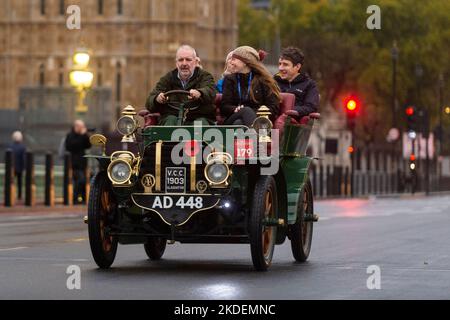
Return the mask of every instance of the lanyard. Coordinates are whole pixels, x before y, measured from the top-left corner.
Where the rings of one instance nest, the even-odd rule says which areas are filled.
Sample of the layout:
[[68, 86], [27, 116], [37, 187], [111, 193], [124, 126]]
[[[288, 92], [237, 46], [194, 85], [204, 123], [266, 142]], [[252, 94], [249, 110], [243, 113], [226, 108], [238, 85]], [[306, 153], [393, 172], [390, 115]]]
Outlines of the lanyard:
[[252, 78], [252, 72], [250, 72], [248, 82], [247, 95], [243, 97], [245, 98], [243, 99], [242, 100], [242, 95], [240, 81], [240, 74], [237, 74], [237, 85], [239, 97], [239, 102], [241, 105], [243, 101], [247, 100], [250, 94]]

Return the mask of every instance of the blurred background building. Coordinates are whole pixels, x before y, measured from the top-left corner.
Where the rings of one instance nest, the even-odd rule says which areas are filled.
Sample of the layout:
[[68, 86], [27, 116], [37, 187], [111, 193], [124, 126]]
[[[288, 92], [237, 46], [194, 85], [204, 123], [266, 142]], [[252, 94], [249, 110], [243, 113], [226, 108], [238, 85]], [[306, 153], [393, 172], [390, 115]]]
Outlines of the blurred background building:
[[[0, 103], [0, 117], [1, 121], [0, 148], [2, 153], [12, 131], [17, 129], [24, 130], [26, 144], [35, 151], [57, 149], [61, 137], [65, 135], [75, 117], [76, 92], [69, 84], [69, 73], [73, 65], [72, 56], [79, 47], [88, 48], [92, 54], [89, 66], [94, 75], [93, 85], [86, 99], [89, 110], [85, 118], [90, 128], [95, 128], [99, 131], [111, 128], [121, 108], [129, 104], [141, 109], [149, 92], [161, 76], [175, 66], [174, 58], [177, 47], [182, 44], [189, 44], [196, 48], [203, 67], [217, 76], [222, 73], [225, 55], [238, 44], [237, 0], [166, 0], [1, 0], [0, 5]], [[81, 10], [81, 29], [69, 30], [66, 25], [68, 17], [67, 8], [71, 5], [78, 5]]]

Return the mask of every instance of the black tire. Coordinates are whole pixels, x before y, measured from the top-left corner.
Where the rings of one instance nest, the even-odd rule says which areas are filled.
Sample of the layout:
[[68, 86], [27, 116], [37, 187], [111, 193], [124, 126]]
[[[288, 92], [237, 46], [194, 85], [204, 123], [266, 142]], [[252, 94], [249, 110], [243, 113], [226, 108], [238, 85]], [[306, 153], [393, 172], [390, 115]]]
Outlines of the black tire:
[[105, 230], [113, 221], [116, 208], [112, 195], [111, 183], [104, 172], [99, 172], [91, 180], [90, 192], [88, 206], [88, 232], [91, 251], [94, 259], [99, 268], [106, 269], [110, 267], [114, 261], [117, 251], [118, 241], [117, 237], [107, 236]]
[[147, 243], [144, 244], [144, 248], [147, 255], [150, 260], [160, 260], [165, 252], [167, 240], [163, 238], [159, 237], [150, 237], [147, 242]]
[[297, 212], [297, 221], [294, 225], [290, 226], [291, 244], [292, 252], [294, 257], [297, 262], [305, 262], [308, 258], [311, 249], [313, 230], [313, 221], [305, 222], [304, 220], [305, 214], [313, 214], [313, 196], [312, 191], [311, 182], [308, 180], [303, 190], [299, 195], [299, 198]]
[[276, 214], [278, 209], [276, 184], [274, 178], [271, 176], [261, 176], [256, 183], [255, 188], [251, 211], [250, 210], [249, 232], [251, 253], [253, 264], [256, 270], [261, 271], [265, 271], [270, 267], [272, 260], [276, 239], [277, 226], [264, 226], [263, 221], [266, 217], [277, 218]]

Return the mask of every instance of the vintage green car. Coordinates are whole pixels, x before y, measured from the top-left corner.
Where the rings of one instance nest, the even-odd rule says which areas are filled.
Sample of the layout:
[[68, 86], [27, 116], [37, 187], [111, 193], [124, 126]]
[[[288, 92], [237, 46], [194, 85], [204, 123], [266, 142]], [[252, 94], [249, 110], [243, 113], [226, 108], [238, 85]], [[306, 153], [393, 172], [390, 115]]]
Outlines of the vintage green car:
[[[100, 268], [109, 268], [114, 261], [118, 244], [143, 244], [148, 257], [153, 261], [161, 258], [168, 243], [249, 243], [253, 264], [256, 270], [265, 271], [270, 266], [275, 246], [283, 243], [287, 236], [290, 240], [295, 260], [302, 262], [307, 260], [310, 252], [314, 222], [319, 219], [313, 210], [313, 196], [309, 174], [312, 158], [305, 154], [314, 120], [321, 115], [315, 114], [295, 120], [293, 106], [295, 98], [290, 94], [282, 94], [281, 115], [272, 125], [267, 107], [262, 106], [252, 127], [220, 125], [220, 116], [216, 125], [204, 126], [195, 124], [189, 126], [182, 124], [188, 109], [175, 98], [168, 106], [178, 110], [179, 126], [172, 127], [155, 125], [155, 115], [143, 110], [138, 114], [144, 118], [145, 125], [138, 125], [137, 114], [132, 106], [125, 107], [116, 127], [123, 136], [122, 143], [127, 148], [106, 154], [107, 138], [98, 134], [91, 136], [91, 144], [104, 147], [103, 155], [89, 156], [98, 159], [100, 171], [91, 179], [87, 218], [90, 245], [94, 260]], [[169, 97], [186, 95], [183, 91], [166, 92]], [[220, 94], [215, 102], [220, 105]]]

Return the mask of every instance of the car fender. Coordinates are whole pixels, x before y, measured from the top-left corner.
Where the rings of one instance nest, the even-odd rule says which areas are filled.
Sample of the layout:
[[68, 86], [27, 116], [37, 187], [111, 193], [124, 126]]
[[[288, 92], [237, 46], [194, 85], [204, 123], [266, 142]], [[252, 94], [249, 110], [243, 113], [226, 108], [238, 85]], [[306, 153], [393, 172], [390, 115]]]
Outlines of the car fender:
[[286, 188], [287, 224], [294, 224], [297, 219], [298, 196], [302, 191], [308, 179], [310, 167], [312, 163], [313, 158], [305, 156], [300, 156], [298, 157], [286, 157], [282, 160], [281, 165], [282, 170], [284, 174]]
[[84, 157], [88, 159], [95, 159], [99, 162], [101, 170], [102, 171], [106, 171], [108, 167], [111, 162], [111, 160], [110, 156], [94, 155], [85, 155]]

